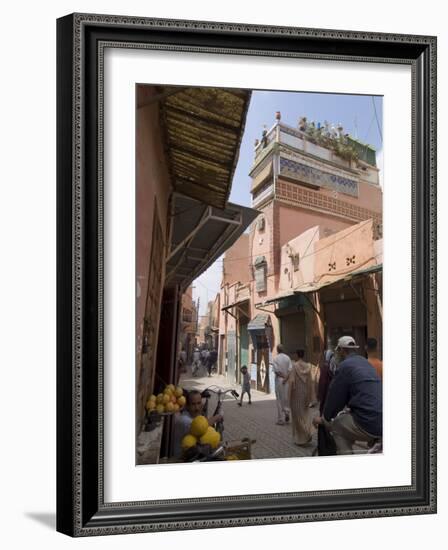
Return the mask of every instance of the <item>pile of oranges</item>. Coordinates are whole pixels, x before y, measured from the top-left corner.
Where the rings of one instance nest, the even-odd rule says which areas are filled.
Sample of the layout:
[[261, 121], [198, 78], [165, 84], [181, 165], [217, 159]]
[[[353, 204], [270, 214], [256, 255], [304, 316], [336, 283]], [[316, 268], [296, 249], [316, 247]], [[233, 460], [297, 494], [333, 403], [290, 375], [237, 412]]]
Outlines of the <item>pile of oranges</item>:
[[172, 384], [168, 384], [162, 392], [157, 395], [151, 395], [147, 401], [146, 408], [148, 412], [157, 412], [158, 414], [167, 413], [173, 413], [181, 411], [187, 402], [183, 394], [183, 390], [180, 386], [176, 387]]

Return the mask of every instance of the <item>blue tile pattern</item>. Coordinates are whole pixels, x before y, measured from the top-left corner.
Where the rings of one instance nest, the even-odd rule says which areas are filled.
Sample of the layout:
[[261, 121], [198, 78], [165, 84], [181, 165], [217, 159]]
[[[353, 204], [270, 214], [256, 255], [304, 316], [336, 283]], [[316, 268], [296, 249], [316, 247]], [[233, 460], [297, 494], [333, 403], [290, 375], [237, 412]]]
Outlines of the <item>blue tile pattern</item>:
[[343, 193], [357, 197], [358, 195], [358, 183], [354, 180], [334, 174], [325, 172], [286, 158], [280, 157], [280, 174], [303, 182], [334, 190]]

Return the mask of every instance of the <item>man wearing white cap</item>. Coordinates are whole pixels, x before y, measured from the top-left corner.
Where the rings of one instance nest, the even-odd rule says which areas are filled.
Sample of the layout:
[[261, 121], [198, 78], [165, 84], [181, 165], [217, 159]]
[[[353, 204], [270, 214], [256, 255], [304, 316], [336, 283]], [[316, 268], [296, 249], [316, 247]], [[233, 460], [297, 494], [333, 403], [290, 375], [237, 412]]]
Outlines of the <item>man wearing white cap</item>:
[[373, 366], [363, 357], [358, 355], [356, 351], [359, 347], [351, 336], [344, 336], [339, 339], [336, 350], [340, 354], [341, 360], [332, 383], [329, 389], [322, 417], [316, 419], [315, 424], [323, 423], [332, 434], [337, 446], [337, 454], [348, 454], [353, 452], [353, 442], [358, 441], [369, 442], [382, 436], [382, 384]]

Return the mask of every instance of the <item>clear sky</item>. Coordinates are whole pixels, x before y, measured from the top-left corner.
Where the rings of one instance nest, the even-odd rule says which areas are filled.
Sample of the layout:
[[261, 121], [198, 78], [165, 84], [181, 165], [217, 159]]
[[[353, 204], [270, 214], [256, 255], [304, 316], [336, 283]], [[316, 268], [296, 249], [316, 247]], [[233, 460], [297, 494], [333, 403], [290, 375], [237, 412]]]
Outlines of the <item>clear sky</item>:
[[[380, 169], [380, 183], [382, 183], [382, 121], [383, 111], [382, 97], [375, 96], [312, 93], [264, 91], [253, 91], [250, 103], [237, 166], [230, 196], [230, 202], [251, 207], [250, 183], [249, 173], [253, 163], [255, 139], [260, 139], [264, 128], [270, 129], [275, 122], [275, 111], [281, 111], [281, 121], [296, 128], [300, 116], [306, 116], [308, 121], [323, 124], [325, 120], [334, 125], [341, 123], [345, 132], [365, 143], [373, 146], [377, 152], [377, 164]], [[205, 314], [205, 308], [208, 301], [214, 299], [220, 288], [222, 269], [222, 258], [219, 258], [208, 270], [195, 280], [193, 294], [194, 299], [200, 298], [200, 315]]]

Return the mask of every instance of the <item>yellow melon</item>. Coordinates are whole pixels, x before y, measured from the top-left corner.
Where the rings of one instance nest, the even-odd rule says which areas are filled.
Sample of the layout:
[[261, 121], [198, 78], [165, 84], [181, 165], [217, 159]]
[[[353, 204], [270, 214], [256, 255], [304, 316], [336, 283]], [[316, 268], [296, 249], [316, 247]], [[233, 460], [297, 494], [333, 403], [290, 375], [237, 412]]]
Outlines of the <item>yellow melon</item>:
[[216, 448], [218, 445], [220, 441], [220, 435], [213, 427], [209, 426], [209, 427], [205, 433], [200, 438], [200, 443], [203, 444], [207, 444], [211, 446], [212, 448]]
[[191, 426], [190, 431], [191, 434], [197, 437], [200, 437], [206, 433], [208, 428], [209, 428], [209, 424], [207, 419], [205, 416], [199, 415], [193, 419]]
[[197, 443], [197, 438], [190, 434], [188, 434], [183, 437], [181, 444], [182, 449], [188, 449], [196, 445]]

